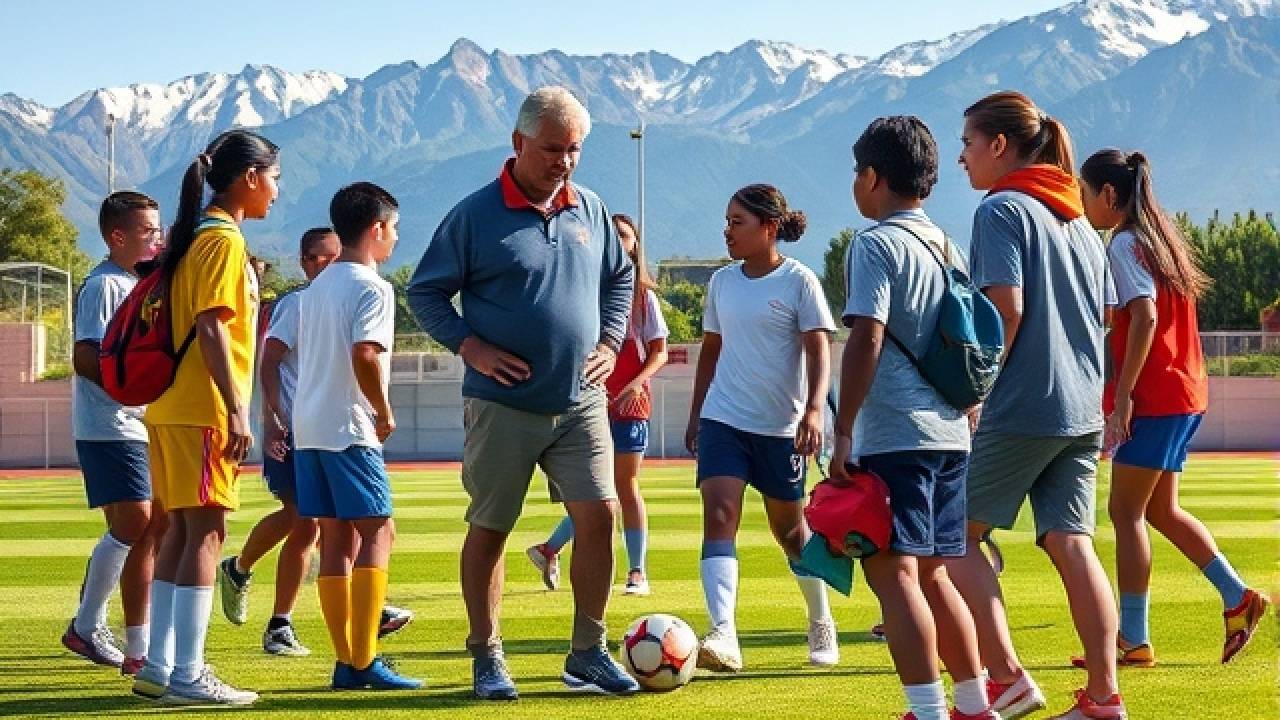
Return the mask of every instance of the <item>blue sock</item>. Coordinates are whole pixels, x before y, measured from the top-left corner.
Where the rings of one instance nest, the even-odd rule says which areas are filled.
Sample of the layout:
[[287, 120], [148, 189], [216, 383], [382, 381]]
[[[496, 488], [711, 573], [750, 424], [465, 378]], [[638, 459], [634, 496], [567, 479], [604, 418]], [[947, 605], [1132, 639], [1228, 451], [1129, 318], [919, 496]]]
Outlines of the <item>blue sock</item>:
[[623, 534], [626, 547], [629, 565], [629, 570], [638, 569], [644, 572], [647, 547], [647, 531], [641, 527], [636, 529], [624, 529]]
[[1239, 606], [1243, 600], [1247, 587], [1224, 556], [1219, 552], [1211, 562], [1202, 569], [1203, 574], [1213, 584], [1220, 594], [1226, 609], [1233, 609]]
[[561, 521], [556, 527], [546, 542], [548, 549], [555, 553], [559, 553], [562, 549], [574, 536], [574, 526], [570, 517], [566, 516]]
[[1120, 620], [1120, 635], [1128, 645], [1138, 645], [1150, 643], [1148, 618], [1149, 598], [1149, 593], [1125, 593], [1121, 592], [1119, 600]]

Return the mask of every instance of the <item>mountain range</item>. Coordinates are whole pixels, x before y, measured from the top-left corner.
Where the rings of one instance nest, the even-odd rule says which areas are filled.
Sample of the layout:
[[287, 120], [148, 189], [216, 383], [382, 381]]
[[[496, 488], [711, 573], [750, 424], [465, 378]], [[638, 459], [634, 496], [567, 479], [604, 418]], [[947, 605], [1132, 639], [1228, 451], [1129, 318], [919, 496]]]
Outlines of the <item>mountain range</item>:
[[597, 190], [614, 211], [636, 212], [636, 147], [628, 132], [642, 120], [646, 123], [646, 235], [649, 258], [720, 256], [723, 206], [734, 189], [749, 182], [773, 182], [810, 218], [809, 235], [789, 252], [816, 266], [829, 238], [843, 227], [864, 225], [849, 199], [852, 142], [871, 119], [886, 114], [919, 114], [935, 132], [942, 157], [941, 180], [926, 208], [962, 244], [967, 243], [969, 218], [979, 198], [955, 163], [964, 107], [1001, 88], [1022, 90], [1070, 128], [1080, 159], [1101, 146], [1142, 148], [1152, 160], [1164, 205], [1202, 218], [1216, 209], [1276, 209], [1280, 202], [1280, 0], [1080, 0], [1050, 11], [895, 48], [877, 57], [830, 53], [781, 42], [752, 41], [689, 63], [660, 52], [575, 56], [556, 51], [514, 56], [460, 39], [436, 63], [392, 63], [361, 79], [318, 70], [299, 74], [253, 64], [234, 74], [208, 73], [161, 83], [91, 90], [56, 109], [10, 94], [0, 95], [0, 166], [31, 167], [62, 177], [69, 189], [65, 212], [81, 230], [80, 245], [96, 256], [102, 251], [93, 223], [106, 180], [106, 124], [115, 117], [117, 185], [151, 192], [171, 214], [182, 171], [215, 133], [237, 125], [257, 128], [282, 147], [282, 198], [267, 220], [245, 227], [255, 252], [290, 256], [303, 229], [325, 222], [328, 199], [341, 184], [364, 178], [386, 186], [402, 202], [401, 243], [391, 264], [416, 261], [444, 212], [468, 192], [494, 177], [509, 149], [515, 111], [528, 90], [548, 82], [567, 85], [586, 102], [595, 123], [575, 179]]

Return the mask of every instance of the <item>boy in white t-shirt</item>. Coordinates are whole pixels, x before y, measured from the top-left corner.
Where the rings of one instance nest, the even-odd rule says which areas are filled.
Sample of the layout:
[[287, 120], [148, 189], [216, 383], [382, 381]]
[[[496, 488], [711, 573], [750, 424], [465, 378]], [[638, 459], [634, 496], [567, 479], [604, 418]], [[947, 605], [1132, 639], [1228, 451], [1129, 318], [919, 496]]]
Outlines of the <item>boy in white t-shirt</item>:
[[394, 337], [394, 296], [392, 286], [378, 275], [376, 267], [390, 256], [397, 240], [398, 204], [390, 194], [374, 184], [362, 182], [341, 188], [330, 203], [331, 223], [343, 246], [338, 260], [321, 272], [300, 297], [298, 331], [298, 387], [324, 390], [296, 395], [293, 410], [298, 513], [319, 519], [321, 530], [321, 568], [317, 583], [323, 615], [337, 655], [332, 681], [333, 689], [417, 689], [423, 682], [399, 675], [376, 655], [377, 635], [387, 587], [389, 558], [393, 539], [390, 484], [382, 456], [382, 444], [396, 427], [388, 397], [390, 358]]

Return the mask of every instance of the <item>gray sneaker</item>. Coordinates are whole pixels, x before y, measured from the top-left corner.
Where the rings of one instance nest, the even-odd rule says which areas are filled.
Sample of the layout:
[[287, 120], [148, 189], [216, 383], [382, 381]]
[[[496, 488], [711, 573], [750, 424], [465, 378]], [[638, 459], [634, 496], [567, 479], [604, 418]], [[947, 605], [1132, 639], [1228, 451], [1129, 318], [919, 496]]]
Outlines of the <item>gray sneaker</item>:
[[604, 647], [599, 646], [583, 650], [574, 650], [566, 657], [562, 679], [565, 684], [571, 691], [615, 695], [629, 695], [637, 692], [640, 688], [636, 680], [630, 676], [622, 665], [615, 660]]
[[287, 624], [275, 629], [268, 628], [263, 634], [263, 647], [265, 652], [272, 655], [302, 657], [310, 654], [310, 650], [299, 642], [292, 624]]
[[167, 704], [180, 705], [222, 705], [241, 706], [253, 704], [258, 698], [257, 692], [236, 689], [217, 677], [212, 666], [206, 664], [196, 679], [190, 682], [184, 682], [170, 678], [167, 692], [162, 696], [161, 701]]
[[219, 562], [217, 575], [222, 607], [225, 616], [232, 624], [242, 625], [247, 621], [248, 607], [248, 593], [250, 578], [246, 576], [242, 583], [238, 583], [235, 578], [238, 574], [234, 567], [237, 557], [233, 556]]
[[484, 700], [518, 700], [518, 693], [502, 654], [497, 654], [492, 656], [473, 658], [473, 691], [477, 698]]
[[86, 637], [80, 635], [75, 628], [74, 618], [68, 625], [61, 640], [64, 647], [96, 664], [119, 668], [125, 659], [124, 654], [116, 644], [114, 637], [108, 627], [104, 625], [99, 625]]

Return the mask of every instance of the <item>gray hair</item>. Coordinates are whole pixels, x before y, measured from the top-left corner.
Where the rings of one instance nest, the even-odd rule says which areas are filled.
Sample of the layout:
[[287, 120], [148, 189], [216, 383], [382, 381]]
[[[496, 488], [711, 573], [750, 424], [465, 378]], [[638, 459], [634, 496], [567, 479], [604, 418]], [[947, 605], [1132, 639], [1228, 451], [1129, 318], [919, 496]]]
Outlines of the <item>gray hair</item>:
[[584, 137], [591, 131], [591, 118], [585, 106], [564, 86], [542, 86], [530, 93], [523, 102], [518, 113], [516, 131], [527, 137], [533, 137], [538, 134], [542, 121], [551, 120], [564, 128], [573, 123], [582, 129]]

